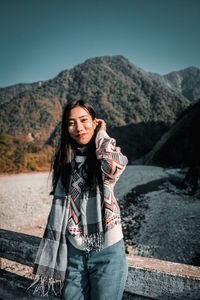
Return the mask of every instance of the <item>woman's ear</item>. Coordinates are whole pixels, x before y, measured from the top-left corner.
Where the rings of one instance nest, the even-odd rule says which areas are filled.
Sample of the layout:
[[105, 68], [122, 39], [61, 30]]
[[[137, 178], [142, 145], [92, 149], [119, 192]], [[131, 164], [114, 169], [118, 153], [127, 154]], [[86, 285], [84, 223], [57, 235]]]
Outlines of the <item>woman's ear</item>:
[[98, 124], [97, 119], [96, 121], [96, 117], [93, 121], [94, 128], [95, 130]]

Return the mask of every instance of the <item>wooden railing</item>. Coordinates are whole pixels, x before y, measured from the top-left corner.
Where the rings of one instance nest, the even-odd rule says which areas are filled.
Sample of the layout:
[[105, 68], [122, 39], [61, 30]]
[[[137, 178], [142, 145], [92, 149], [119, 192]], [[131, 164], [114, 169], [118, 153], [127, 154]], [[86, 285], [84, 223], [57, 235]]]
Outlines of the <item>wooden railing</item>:
[[[200, 267], [189, 265], [170, 262], [151, 258], [135, 256], [127, 256], [129, 267], [129, 273], [125, 290], [124, 299], [164, 299], [196, 300], [200, 299]], [[37, 237], [15, 232], [0, 229], [0, 257], [5, 258], [32, 267], [41, 238]], [[15, 299], [25, 300], [28, 299], [44, 299], [40, 297], [32, 296], [26, 292], [27, 287], [32, 283], [31, 279], [9, 272], [5, 270], [1, 270], [0, 283], [0, 299], [6, 300]], [[51, 296], [44, 298], [52, 300], [59, 298]]]

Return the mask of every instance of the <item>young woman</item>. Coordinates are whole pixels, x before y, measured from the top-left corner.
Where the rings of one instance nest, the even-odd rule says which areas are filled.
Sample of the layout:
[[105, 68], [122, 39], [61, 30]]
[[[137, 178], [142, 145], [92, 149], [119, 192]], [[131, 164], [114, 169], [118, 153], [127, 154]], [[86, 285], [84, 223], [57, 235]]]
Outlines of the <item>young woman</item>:
[[119, 147], [116, 147], [114, 139], [108, 136], [104, 120], [96, 118], [95, 111], [91, 105], [82, 101], [74, 101], [66, 105], [63, 113], [60, 145], [54, 159], [53, 170], [53, 193], [54, 197], [45, 232], [38, 251], [33, 271], [35, 275], [35, 280], [31, 286], [37, 284], [35, 292], [39, 291], [43, 295], [47, 295], [51, 287], [56, 295], [60, 291], [63, 299], [68, 300], [77, 300], [81, 299], [100, 300], [106, 299], [121, 300], [128, 272], [128, 268], [124, 246], [119, 207], [113, 193], [114, 186], [125, 168], [128, 159], [121, 152]]

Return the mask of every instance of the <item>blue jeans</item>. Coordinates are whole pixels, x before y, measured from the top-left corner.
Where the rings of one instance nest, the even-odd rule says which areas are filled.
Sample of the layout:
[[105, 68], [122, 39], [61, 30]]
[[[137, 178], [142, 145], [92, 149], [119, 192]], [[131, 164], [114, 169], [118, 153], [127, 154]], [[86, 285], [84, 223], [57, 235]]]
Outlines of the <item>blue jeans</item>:
[[123, 239], [118, 242], [100, 251], [92, 251], [88, 253], [75, 248], [68, 240], [68, 265], [65, 283], [63, 288], [62, 299], [67, 300], [121, 300], [125, 286], [128, 273], [128, 267], [125, 252]]

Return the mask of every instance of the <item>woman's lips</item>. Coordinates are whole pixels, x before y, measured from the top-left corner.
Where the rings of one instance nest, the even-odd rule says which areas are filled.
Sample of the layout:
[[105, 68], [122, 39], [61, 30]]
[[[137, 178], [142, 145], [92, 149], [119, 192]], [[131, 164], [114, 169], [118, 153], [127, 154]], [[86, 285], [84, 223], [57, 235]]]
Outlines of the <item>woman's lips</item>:
[[77, 137], [81, 138], [82, 137], [86, 134], [85, 133], [77, 135]]

